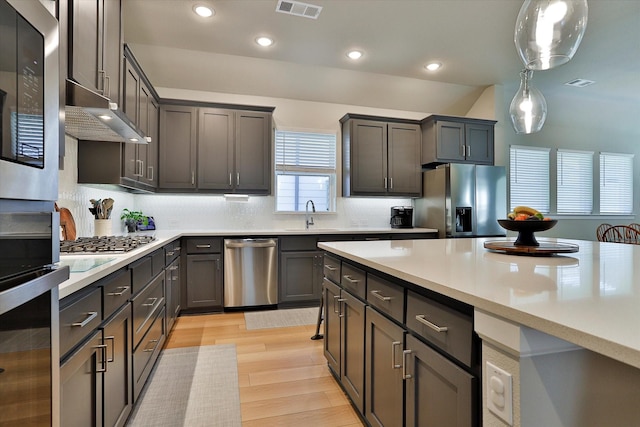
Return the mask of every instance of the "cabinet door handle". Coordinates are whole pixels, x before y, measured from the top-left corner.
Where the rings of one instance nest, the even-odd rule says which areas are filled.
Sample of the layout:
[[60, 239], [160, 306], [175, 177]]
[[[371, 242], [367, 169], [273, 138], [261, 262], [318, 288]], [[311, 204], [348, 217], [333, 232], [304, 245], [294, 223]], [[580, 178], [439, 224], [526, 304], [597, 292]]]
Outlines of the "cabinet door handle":
[[462, 151], [462, 157], [465, 157], [466, 155], [466, 145], [462, 145], [461, 147]]
[[240, 180], [239, 176], [240, 176], [239, 172], [237, 173], [236, 174], [236, 186], [239, 186], [240, 184]]
[[216, 258], [216, 268], [219, 272], [220, 270], [220, 258]]
[[324, 264], [324, 267], [330, 271], [336, 271], [337, 269], [338, 268], [328, 264]]
[[338, 317], [341, 318], [345, 317], [345, 312], [344, 314], [342, 309], [343, 307], [343, 302], [347, 301], [347, 300], [343, 298], [340, 298], [337, 300], [339, 304], [339, 312]]
[[99, 362], [102, 367], [101, 368], [97, 367], [96, 368], [96, 372], [107, 372], [107, 345], [105, 344], [102, 344], [94, 346], [94, 348], [99, 349], [102, 354], [101, 361]]
[[232, 185], [232, 175], [233, 174], [229, 173], [229, 187], [233, 186]]
[[129, 286], [121, 286], [123, 287], [118, 287], [118, 292], [111, 292], [106, 295], [110, 296], [122, 296], [129, 288]]
[[371, 293], [372, 294], [377, 298], [383, 301], [390, 301], [392, 298], [388, 296], [384, 296], [379, 293], [382, 291], [376, 290], [372, 290]]
[[[111, 98], [110, 93], [110, 76], [106, 75], [106, 72], [104, 75], [103, 89], [103, 95], [104, 93], [106, 97], [110, 99]], [[107, 88], [108, 89], [104, 89], [106, 86]]]
[[153, 181], [154, 179], [154, 170], [153, 166], [148, 166], [148, 172], [151, 172], [149, 173], [148, 174], [148, 179], [149, 181]]
[[387, 177], [385, 177], [384, 180], [384, 188], [387, 189]]
[[157, 297], [153, 298], [148, 298], [147, 301], [153, 301], [149, 303], [141, 304], [141, 306], [146, 307], [152, 307], [154, 306], [158, 299]]
[[391, 176], [389, 179], [389, 189], [393, 189], [393, 179]]
[[407, 361], [406, 357], [407, 355], [412, 353], [412, 350], [404, 350], [403, 353], [403, 363], [402, 374], [403, 380], [410, 379], [412, 378], [412, 375], [408, 374], [407, 371]]
[[471, 155], [470, 147], [468, 144], [466, 147], [466, 157], [470, 157]]
[[396, 347], [401, 345], [402, 343], [398, 341], [394, 341], [391, 345], [392, 356], [391, 360], [392, 364], [392, 369], [398, 369], [402, 367], [402, 366], [396, 363]]
[[71, 326], [83, 328], [85, 326], [90, 322], [97, 317], [98, 313], [98, 312], [93, 311], [95, 312], [90, 312], [86, 313], [87, 317], [84, 321], [80, 322], [72, 323]]
[[111, 358], [107, 358], [106, 361], [109, 363], [114, 362], [115, 358], [115, 337], [113, 336], [107, 336], [109, 337], [105, 337], [104, 340], [107, 341], [107, 340], [112, 342], [111, 349]]
[[351, 284], [354, 285], [356, 285], [361, 281], [359, 280], [351, 278], [349, 275], [344, 275], [343, 278]]
[[425, 315], [415, 315], [415, 319], [419, 322], [423, 324], [433, 330], [440, 333], [441, 332], [446, 332], [448, 331], [448, 327], [441, 327], [427, 320], [426, 321]]
[[333, 311], [334, 313], [339, 315], [340, 313], [340, 309], [336, 310], [336, 303], [340, 298], [340, 296], [338, 295], [334, 295], [333, 298], [334, 298], [333, 303]]
[[211, 245], [209, 244], [198, 244], [197, 243], [196, 248], [201, 249], [207, 249], [211, 248]]
[[99, 69], [101, 70], [97, 70], [98, 74], [102, 77], [102, 89], [98, 89], [98, 93], [100, 93], [104, 96], [106, 97], [105, 85], [106, 73], [106, 72], [107, 71]]
[[191, 171], [191, 185], [195, 185], [195, 172], [193, 171]]

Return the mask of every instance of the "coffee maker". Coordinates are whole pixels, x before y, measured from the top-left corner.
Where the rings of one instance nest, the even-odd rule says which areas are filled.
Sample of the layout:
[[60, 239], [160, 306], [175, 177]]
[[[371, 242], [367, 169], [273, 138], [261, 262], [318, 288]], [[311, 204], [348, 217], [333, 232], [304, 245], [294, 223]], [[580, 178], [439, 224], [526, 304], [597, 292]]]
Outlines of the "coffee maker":
[[413, 207], [407, 206], [395, 206], [391, 208], [391, 217], [390, 222], [391, 228], [413, 228]]

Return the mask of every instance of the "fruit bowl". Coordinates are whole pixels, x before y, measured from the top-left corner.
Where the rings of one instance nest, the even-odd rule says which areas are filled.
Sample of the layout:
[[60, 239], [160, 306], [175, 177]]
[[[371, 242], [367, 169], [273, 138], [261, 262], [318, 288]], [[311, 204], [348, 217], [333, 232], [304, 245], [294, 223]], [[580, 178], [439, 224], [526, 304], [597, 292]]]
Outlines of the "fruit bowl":
[[549, 230], [557, 224], [558, 220], [519, 220], [519, 221], [507, 219], [499, 219], [498, 221], [499, 225], [507, 230], [518, 232], [518, 236], [514, 244], [516, 246], [539, 246], [539, 244], [535, 238], [534, 232]]

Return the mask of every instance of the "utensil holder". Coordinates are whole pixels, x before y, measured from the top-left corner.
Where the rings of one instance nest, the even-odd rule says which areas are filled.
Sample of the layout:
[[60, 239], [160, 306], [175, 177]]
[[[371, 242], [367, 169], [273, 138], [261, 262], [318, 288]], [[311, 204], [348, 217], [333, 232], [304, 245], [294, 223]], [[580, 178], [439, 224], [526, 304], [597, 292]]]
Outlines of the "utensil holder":
[[94, 222], [94, 236], [112, 236], [112, 223], [111, 219], [95, 219]]

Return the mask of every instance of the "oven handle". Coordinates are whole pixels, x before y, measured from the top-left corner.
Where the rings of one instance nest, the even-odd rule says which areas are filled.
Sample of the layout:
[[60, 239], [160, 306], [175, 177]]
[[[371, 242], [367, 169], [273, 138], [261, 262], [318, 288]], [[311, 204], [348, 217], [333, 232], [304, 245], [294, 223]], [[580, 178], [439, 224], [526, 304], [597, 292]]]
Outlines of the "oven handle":
[[84, 321], [80, 322], [72, 323], [71, 326], [77, 327], [81, 327], [81, 328], [85, 326], [90, 322], [97, 317], [98, 313], [98, 312], [93, 311], [95, 312], [91, 312], [85, 313], [88, 315], [86, 319]]

